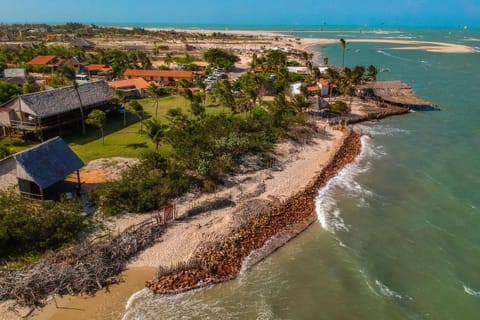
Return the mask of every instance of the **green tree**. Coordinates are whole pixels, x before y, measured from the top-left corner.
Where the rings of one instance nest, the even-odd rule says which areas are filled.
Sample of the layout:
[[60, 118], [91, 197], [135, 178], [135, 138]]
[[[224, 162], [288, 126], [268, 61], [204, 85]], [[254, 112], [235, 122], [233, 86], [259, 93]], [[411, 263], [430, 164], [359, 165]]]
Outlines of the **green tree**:
[[135, 100], [133, 100], [129, 102], [129, 107], [133, 112], [133, 113], [137, 115], [140, 121], [141, 129], [140, 127], [140, 132], [143, 132], [143, 125], [144, 109], [142, 105], [137, 101]]
[[100, 129], [102, 137], [102, 144], [105, 145], [104, 134], [104, 128], [106, 120], [106, 115], [104, 111], [97, 109], [95, 109], [91, 111], [86, 120], [86, 123], [90, 125], [94, 126]]
[[339, 115], [348, 113], [350, 110], [350, 109], [347, 104], [343, 101], [337, 101], [335, 102], [329, 106], [329, 108], [331, 112]]
[[158, 118], [158, 111], [160, 94], [158, 90], [158, 88], [155, 84], [151, 83], [149, 87], [147, 89], [147, 95], [154, 99], [155, 105], [155, 118]]
[[345, 54], [347, 45], [347, 41], [346, 43], [345, 39], [341, 38], [340, 41], [342, 48], [342, 66], [344, 69], [345, 65]]
[[5, 82], [0, 82], [0, 104], [8, 101], [18, 95], [21, 94], [21, 90], [18, 87]]
[[145, 122], [145, 130], [142, 132], [145, 134], [150, 138], [155, 145], [155, 152], [158, 152], [159, 146], [162, 141], [164, 137], [165, 132], [167, 128], [166, 125], [162, 124], [160, 120], [156, 119], [150, 119], [146, 121]]
[[78, 88], [78, 84], [76, 80], [76, 75], [75, 71], [72, 66], [64, 65], [60, 71], [61, 75], [67, 80], [71, 82], [75, 90], [79, 103], [80, 107], [81, 121], [82, 130], [82, 134], [85, 135], [86, 131], [85, 126], [85, 119], [84, 115], [83, 104]]
[[373, 65], [370, 65], [367, 69], [367, 76], [368, 80], [373, 80], [374, 82], [377, 78], [378, 73], [378, 69]]
[[217, 48], [212, 48], [208, 50], [203, 54], [204, 60], [215, 67], [219, 67], [229, 69], [233, 67], [236, 62], [240, 61], [240, 58], [234, 54], [224, 50]]
[[11, 154], [11, 152], [9, 148], [5, 145], [4, 144], [0, 144], [0, 160], [5, 158]]

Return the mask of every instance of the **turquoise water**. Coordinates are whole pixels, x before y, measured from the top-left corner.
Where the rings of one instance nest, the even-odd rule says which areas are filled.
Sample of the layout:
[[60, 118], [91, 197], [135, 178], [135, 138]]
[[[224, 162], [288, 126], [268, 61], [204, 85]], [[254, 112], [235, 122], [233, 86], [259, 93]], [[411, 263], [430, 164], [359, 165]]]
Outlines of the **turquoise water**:
[[[372, 64], [391, 70], [380, 75], [381, 79], [401, 79], [411, 84], [419, 95], [438, 104], [443, 110], [439, 112], [415, 112], [405, 116], [386, 119], [377, 124], [361, 124], [358, 129], [370, 132], [371, 138], [364, 137], [361, 157], [318, 193], [317, 206], [319, 222], [304, 233], [235, 281], [173, 297], [154, 297], [144, 291], [131, 299], [124, 319], [467, 319], [480, 319], [480, 124], [480, 53], [456, 54], [395, 50], [396, 44], [349, 44], [346, 59], [347, 65]], [[452, 42], [480, 46], [480, 33], [459, 31], [410, 29], [403, 31], [369, 33], [365, 37], [390, 37]], [[340, 37], [364, 36], [365, 32], [344, 30], [331, 32], [297, 32], [295, 36]], [[333, 63], [340, 63], [341, 51], [339, 44], [317, 48]]]

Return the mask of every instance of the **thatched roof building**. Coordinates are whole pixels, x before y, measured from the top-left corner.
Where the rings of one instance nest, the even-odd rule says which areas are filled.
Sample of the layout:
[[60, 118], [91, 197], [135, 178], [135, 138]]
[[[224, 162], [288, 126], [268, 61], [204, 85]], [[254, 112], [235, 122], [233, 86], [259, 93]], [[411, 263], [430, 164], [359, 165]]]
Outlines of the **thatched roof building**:
[[418, 97], [414, 93], [411, 87], [407, 84], [401, 81], [371, 81], [361, 85], [357, 88], [365, 95], [372, 95], [385, 102], [405, 107], [435, 107], [435, 105], [431, 102]]
[[14, 159], [16, 166], [16, 175], [19, 187], [21, 193], [43, 199], [47, 197], [53, 199], [58, 198], [59, 194], [67, 191], [72, 191], [72, 183], [69, 186], [70, 189], [65, 189], [64, 179], [71, 174], [77, 171], [78, 182], [73, 188], [79, 188], [80, 183], [79, 178], [78, 171], [84, 164], [80, 158], [76, 155], [60, 137], [55, 137], [31, 148], [13, 155], [0, 163], [0, 166], [10, 169]]
[[81, 106], [85, 115], [90, 110], [108, 104], [114, 96], [106, 81], [95, 81], [86, 83], [79, 85], [77, 89], [72, 86], [57, 89], [22, 95], [0, 108], [0, 127], [18, 129], [33, 131], [34, 130], [43, 130], [64, 125], [65, 124], [81, 121]]
[[81, 38], [77, 38], [72, 44], [73, 47], [88, 49], [90, 49], [94, 48], [96, 44], [94, 42]]

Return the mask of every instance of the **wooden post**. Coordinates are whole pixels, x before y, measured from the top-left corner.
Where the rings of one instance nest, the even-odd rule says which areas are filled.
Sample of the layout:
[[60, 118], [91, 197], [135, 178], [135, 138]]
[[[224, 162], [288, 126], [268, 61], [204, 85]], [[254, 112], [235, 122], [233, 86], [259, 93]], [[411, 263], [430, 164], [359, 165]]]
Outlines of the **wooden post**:
[[80, 173], [78, 169], [77, 171], [76, 169], [77, 177], [78, 191], [80, 191], [81, 187]]

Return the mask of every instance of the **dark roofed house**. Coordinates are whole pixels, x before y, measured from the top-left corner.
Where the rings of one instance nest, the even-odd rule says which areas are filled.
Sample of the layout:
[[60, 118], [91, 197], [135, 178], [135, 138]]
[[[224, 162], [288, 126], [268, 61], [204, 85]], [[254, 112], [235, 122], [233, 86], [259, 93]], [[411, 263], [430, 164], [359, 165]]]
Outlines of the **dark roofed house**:
[[112, 91], [106, 81], [95, 81], [78, 85], [78, 94], [73, 86], [22, 95], [11, 101], [0, 108], [0, 127], [4, 128], [4, 135], [9, 130], [41, 131], [81, 121], [82, 119], [81, 114], [83, 110], [85, 116], [94, 108], [100, 108], [109, 104], [113, 98]]
[[87, 40], [83, 38], [77, 38], [72, 44], [73, 47], [81, 48], [86, 49], [92, 49], [94, 48], [96, 44], [94, 42]]
[[[36, 146], [11, 156], [16, 162], [16, 174], [20, 193], [42, 199], [58, 199], [60, 194], [73, 191], [80, 188], [80, 179], [79, 170], [84, 164], [80, 158], [76, 155], [60, 137], [55, 137]], [[75, 172], [77, 173], [77, 183], [65, 182], [65, 178]]]

